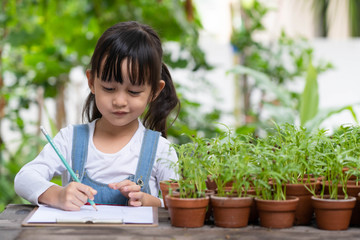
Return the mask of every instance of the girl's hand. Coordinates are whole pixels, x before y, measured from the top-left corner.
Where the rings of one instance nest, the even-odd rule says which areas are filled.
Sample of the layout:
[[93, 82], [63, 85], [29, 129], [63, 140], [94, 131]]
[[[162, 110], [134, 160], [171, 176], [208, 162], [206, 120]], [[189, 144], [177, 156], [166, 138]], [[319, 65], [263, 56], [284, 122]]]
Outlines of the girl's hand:
[[107, 185], [112, 189], [117, 190], [118, 190], [122, 193], [121, 194], [127, 198], [129, 198], [129, 193], [132, 192], [140, 192], [141, 188], [139, 185], [137, 185], [133, 182], [129, 180], [125, 180], [117, 183], [111, 183]]
[[98, 194], [96, 190], [86, 185], [80, 183], [74, 182], [70, 182], [66, 187], [62, 187], [55, 185], [51, 187], [42, 194], [39, 198], [39, 202], [47, 204], [64, 210], [71, 211], [77, 211], [81, 209], [79, 208], [86, 203], [88, 199], [94, 200], [94, 195]]
[[98, 192], [94, 189], [88, 186], [81, 183], [75, 182], [71, 182], [64, 188], [60, 191], [59, 198], [60, 207], [61, 209], [73, 211], [74, 210], [80, 210], [80, 207], [84, 205], [86, 203], [88, 199], [93, 200], [94, 200], [94, 194], [95, 196]]
[[160, 207], [161, 203], [159, 199], [149, 194], [140, 191], [141, 187], [133, 182], [129, 180], [124, 180], [124, 181], [117, 183], [113, 183], [109, 184], [109, 187], [115, 190], [119, 190], [123, 195], [129, 199], [128, 204], [130, 206], [155, 206]]
[[128, 202], [130, 206], [150, 206], [161, 207], [161, 203], [159, 199], [149, 194], [142, 192], [132, 192], [130, 193], [129, 194], [129, 202]]

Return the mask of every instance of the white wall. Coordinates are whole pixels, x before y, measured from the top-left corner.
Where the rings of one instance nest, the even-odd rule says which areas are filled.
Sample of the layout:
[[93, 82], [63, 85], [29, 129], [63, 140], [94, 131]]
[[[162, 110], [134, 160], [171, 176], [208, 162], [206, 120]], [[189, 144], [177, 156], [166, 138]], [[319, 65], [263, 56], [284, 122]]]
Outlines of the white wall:
[[[330, 70], [319, 76], [318, 81], [319, 85], [320, 103], [320, 108], [336, 108], [348, 105], [354, 105], [356, 113], [360, 118], [360, 110], [359, 106], [360, 102], [360, 57], [360, 39], [335, 40], [323, 39], [314, 39], [311, 42], [315, 50], [315, 55], [322, 58], [330, 61], [334, 65], [334, 69]], [[345, 111], [330, 118], [324, 122], [323, 127], [332, 129], [330, 128], [344, 124], [354, 124], [355, 122], [349, 111]]]

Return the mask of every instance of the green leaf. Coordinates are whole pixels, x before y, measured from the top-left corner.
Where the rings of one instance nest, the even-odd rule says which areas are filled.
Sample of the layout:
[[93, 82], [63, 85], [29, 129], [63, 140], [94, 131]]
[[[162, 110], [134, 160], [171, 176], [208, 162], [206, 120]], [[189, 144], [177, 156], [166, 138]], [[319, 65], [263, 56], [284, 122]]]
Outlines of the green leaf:
[[357, 124], [358, 122], [358, 121], [356, 113], [355, 113], [352, 105], [348, 105], [338, 108], [332, 108], [326, 109], [319, 111], [315, 117], [310, 120], [305, 124], [305, 128], [309, 130], [310, 131], [319, 127], [322, 122], [326, 119], [335, 114], [337, 114], [345, 110], [351, 111], [350, 112], [354, 119]]
[[311, 62], [310, 62], [308, 67], [305, 87], [303, 93], [301, 97], [300, 106], [300, 118], [301, 126], [304, 126], [306, 122], [315, 117], [318, 111], [319, 99], [318, 88], [317, 77], [317, 73]]

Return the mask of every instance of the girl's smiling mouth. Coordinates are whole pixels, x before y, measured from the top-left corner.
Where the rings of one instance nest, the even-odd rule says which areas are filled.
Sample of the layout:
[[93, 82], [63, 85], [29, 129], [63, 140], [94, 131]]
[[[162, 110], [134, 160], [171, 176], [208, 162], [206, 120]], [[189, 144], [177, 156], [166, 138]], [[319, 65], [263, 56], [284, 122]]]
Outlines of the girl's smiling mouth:
[[115, 115], [120, 116], [126, 115], [128, 112], [122, 111], [116, 111], [112, 113]]

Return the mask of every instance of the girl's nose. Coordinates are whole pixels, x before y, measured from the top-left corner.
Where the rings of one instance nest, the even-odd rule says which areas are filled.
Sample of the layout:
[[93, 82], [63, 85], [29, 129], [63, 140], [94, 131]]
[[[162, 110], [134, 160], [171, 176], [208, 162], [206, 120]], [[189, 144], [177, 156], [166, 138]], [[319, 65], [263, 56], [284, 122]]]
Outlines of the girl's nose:
[[112, 101], [113, 106], [120, 108], [121, 108], [127, 105], [127, 102], [126, 95], [122, 93], [122, 95], [120, 92], [118, 95], [117, 93], [113, 99], [113, 103]]

